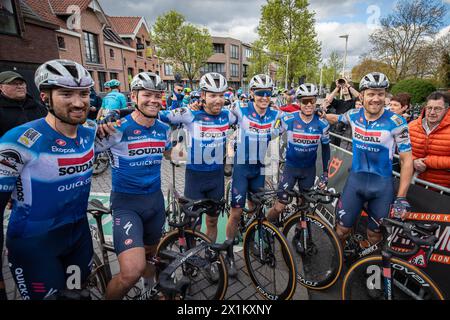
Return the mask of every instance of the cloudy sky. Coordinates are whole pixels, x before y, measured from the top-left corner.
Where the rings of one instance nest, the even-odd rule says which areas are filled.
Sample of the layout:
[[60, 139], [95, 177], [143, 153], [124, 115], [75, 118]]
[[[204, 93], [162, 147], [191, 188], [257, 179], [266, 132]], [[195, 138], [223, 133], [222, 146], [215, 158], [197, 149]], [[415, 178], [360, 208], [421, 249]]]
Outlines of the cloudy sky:
[[[105, 12], [110, 15], [125, 15], [144, 16], [149, 24], [153, 24], [158, 16], [170, 10], [176, 10], [184, 15], [189, 22], [206, 27], [210, 30], [211, 35], [218, 36], [228, 36], [250, 43], [257, 38], [256, 28], [259, 22], [261, 6], [265, 4], [266, 0], [190, 0], [186, 1], [174, 0], [99, 0]], [[310, 7], [316, 14], [316, 31], [318, 35], [318, 40], [322, 42], [322, 59], [327, 59], [331, 51], [336, 50], [343, 55], [345, 48], [345, 40], [338, 35], [349, 34], [347, 64], [349, 68], [358, 63], [358, 57], [369, 49], [368, 36], [376, 25], [379, 18], [388, 15], [395, 6], [396, 0], [310, 0]], [[449, 12], [446, 18], [446, 27], [441, 32], [450, 32], [450, 0], [442, 0], [449, 8]]]

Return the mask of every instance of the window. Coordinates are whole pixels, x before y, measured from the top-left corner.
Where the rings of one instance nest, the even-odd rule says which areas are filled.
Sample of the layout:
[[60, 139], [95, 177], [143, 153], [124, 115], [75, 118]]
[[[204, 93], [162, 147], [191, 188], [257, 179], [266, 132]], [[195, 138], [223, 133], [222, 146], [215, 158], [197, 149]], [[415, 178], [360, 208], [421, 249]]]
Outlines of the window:
[[110, 49], [110, 58], [113, 59], [114, 59], [115, 55], [115, 53], [114, 49]]
[[223, 44], [214, 43], [213, 45], [214, 49], [214, 53], [224, 53], [225, 51], [225, 45]]
[[249, 66], [244, 64], [243, 67], [243, 77], [246, 78], [248, 77]]
[[139, 69], [139, 73], [144, 72], [144, 69]]
[[225, 73], [225, 64], [221, 63], [208, 63], [202, 68], [202, 72], [206, 73], [208, 72], [212, 72]]
[[173, 76], [173, 67], [169, 64], [164, 64], [164, 74], [167, 76]]
[[231, 45], [231, 50], [230, 54], [231, 58], [238, 59], [239, 59], [239, 47], [235, 45]]
[[231, 77], [239, 77], [239, 65], [235, 64], [230, 64]]
[[143, 48], [143, 44], [141, 38], [139, 37], [136, 38], [137, 42], [137, 54], [139, 57], [143, 57], [143, 51], [141, 51], [145, 48]]
[[88, 32], [84, 32], [84, 37], [86, 54], [86, 58], [87, 62], [94, 63], [98, 63], [100, 62], [99, 57], [98, 46], [97, 35]]
[[250, 48], [245, 48], [244, 51], [245, 56], [247, 59], [251, 58], [252, 52]]
[[127, 72], [128, 74], [128, 84], [130, 85], [133, 78], [134, 73], [134, 69], [132, 68], [128, 68]]
[[100, 72], [99, 70], [98, 75], [98, 79], [100, 87], [100, 91], [103, 92], [104, 90], [104, 84], [106, 81], [106, 73], [104, 72]]
[[114, 79], [118, 79], [118, 73], [111, 72], [110, 74], [110, 78], [111, 80]]
[[57, 37], [58, 47], [60, 49], [66, 49], [65, 38], [61, 36], [59, 36]]
[[16, 35], [19, 33], [16, 9], [14, 5], [13, 0], [0, 0], [0, 33], [12, 34]]

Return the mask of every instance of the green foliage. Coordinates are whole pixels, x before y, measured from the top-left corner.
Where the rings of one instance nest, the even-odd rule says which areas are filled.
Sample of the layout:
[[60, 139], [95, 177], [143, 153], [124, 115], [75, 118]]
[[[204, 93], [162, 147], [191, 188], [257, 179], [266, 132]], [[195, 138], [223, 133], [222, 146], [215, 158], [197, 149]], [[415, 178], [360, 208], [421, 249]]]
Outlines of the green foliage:
[[261, 17], [258, 29], [258, 33], [261, 40], [266, 46], [271, 56], [278, 64], [278, 79], [284, 80], [286, 72], [286, 64], [287, 56], [289, 56], [288, 77], [288, 83], [297, 82], [298, 78], [305, 74], [308, 80], [313, 77], [320, 57], [320, 45], [317, 40], [317, 36], [314, 25], [315, 21], [314, 17], [315, 13], [308, 10], [308, 1], [304, 0], [267, 0], [267, 3], [261, 9]]
[[434, 91], [436, 91], [436, 88], [431, 81], [420, 79], [405, 79], [407, 80], [402, 80], [397, 83], [392, 87], [391, 92], [393, 95], [404, 92], [411, 94], [412, 98], [411, 101], [413, 104], [417, 103], [421, 103], [425, 101], [426, 97]]
[[154, 42], [158, 50], [158, 54], [164, 61], [172, 64], [174, 68], [174, 73], [181, 73], [183, 77], [188, 78], [192, 85], [192, 81], [200, 76], [200, 70], [213, 53], [213, 48], [211, 36], [206, 28], [199, 28], [186, 22], [184, 16], [177, 12], [172, 10], [165, 14], [158, 17], [153, 27], [152, 36]]
[[272, 60], [268, 54], [265, 50], [263, 42], [261, 40], [257, 40], [252, 43], [252, 55], [248, 60], [250, 63], [248, 74], [249, 78], [257, 74], [264, 74], [269, 72], [267, 72], [269, 65]]

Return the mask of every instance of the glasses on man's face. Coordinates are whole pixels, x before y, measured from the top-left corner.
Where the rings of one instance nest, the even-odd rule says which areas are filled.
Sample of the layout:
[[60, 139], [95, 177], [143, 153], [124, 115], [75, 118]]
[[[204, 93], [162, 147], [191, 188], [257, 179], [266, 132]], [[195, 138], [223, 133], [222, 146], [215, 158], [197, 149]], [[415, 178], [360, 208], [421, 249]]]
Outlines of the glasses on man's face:
[[26, 82], [21, 81], [19, 82], [15, 82], [7, 83], [7, 85], [18, 87], [24, 86], [23, 87], [27, 86], [26, 85]]
[[303, 98], [300, 100], [302, 105], [308, 105], [310, 102], [313, 106], [315, 104], [316, 100], [313, 98]]
[[425, 111], [431, 113], [434, 109], [434, 112], [439, 113], [440, 113], [446, 108], [440, 107], [438, 107], [428, 106], [424, 108], [427, 110]]
[[271, 97], [272, 95], [272, 91], [270, 90], [256, 90], [258, 91], [254, 91], [254, 95], [260, 97]]

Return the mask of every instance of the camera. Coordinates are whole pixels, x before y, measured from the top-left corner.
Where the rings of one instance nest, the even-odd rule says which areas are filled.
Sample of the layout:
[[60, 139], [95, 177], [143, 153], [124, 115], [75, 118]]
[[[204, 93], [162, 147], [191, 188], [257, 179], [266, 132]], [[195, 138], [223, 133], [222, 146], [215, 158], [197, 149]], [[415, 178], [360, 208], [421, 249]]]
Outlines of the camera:
[[346, 83], [347, 82], [343, 79], [342, 78], [338, 79], [338, 84], [341, 85], [345, 85]]

